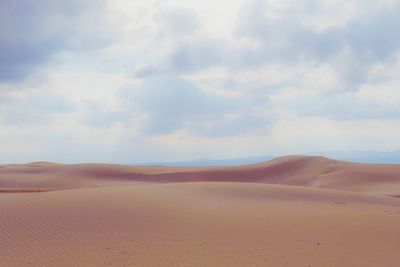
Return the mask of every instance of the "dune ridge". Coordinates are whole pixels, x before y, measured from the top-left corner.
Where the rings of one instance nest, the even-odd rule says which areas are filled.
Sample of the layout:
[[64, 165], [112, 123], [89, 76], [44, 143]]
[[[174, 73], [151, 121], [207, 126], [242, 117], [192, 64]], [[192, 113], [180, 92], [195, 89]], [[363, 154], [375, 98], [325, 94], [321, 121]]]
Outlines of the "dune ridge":
[[43, 162], [15, 165], [4, 165], [0, 169], [0, 187], [4, 190], [5, 188], [47, 190], [55, 190], [86, 187], [96, 187], [137, 183], [203, 182], [245, 182], [275, 184], [294, 185], [336, 189], [351, 191], [385, 195], [389, 196], [400, 195], [400, 165], [370, 164], [353, 163], [334, 160], [322, 157], [306, 156], [287, 156], [256, 164], [227, 167], [174, 167], [152, 166], [134, 166], [110, 164], [75, 164], [67, 165]]

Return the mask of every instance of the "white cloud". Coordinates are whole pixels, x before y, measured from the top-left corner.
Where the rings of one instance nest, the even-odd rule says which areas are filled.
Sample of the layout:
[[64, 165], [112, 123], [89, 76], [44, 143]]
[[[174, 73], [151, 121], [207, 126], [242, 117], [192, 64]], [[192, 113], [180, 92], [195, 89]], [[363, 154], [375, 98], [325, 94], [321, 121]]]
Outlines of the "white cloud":
[[7, 53], [0, 54], [0, 141], [3, 151], [1, 161], [17, 161], [25, 146], [27, 151], [19, 160], [110, 161], [139, 161], [180, 160], [202, 157], [233, 157], [245, 155], [303, 153], [315, 150], [390, 149], [399, 142], [400, 93], [399, 65], [400, 41], [399, 19], [400, 3], [390, 0], [345, 1], [339, 0], [282, 0], [223, 0], [219, 1], [181, 0], [164, 1], [92, 0], [66, 2], [42, 0], [30, 3], [0, 0], [0, 48]]

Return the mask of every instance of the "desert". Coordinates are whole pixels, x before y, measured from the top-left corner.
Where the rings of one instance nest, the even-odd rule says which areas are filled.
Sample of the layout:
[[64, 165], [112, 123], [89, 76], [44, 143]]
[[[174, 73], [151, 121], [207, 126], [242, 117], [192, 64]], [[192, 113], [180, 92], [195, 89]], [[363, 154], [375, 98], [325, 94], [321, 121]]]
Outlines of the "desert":
[[321, 157], [289, 156], [257, 164], [228, 167], [188, 167], [132, 166], [105, 164], [75, 164], [69, 165], [40, 162], [25, 164], [3, 165], [0, 169], [0, 256], [3, 266], [398, 266], [400, 239], [400, 189], [400, 165], [374, 165], [343, 162]]
[[400, 0], [167, 0], [0, 0], [0, 267], [100, 267], [105, 266], [162, 267], [400, 267]]

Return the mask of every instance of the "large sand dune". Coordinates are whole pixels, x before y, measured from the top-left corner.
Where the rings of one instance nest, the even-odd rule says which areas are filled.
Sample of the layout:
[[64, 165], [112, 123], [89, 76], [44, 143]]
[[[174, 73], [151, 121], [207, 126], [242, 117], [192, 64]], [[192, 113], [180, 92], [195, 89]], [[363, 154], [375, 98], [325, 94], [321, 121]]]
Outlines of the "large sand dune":
[[0, 266], [390, 266], [400, 266], [400, 257], [398, 251], [400, 244], [400, 199], [392, 196], [400, 195], [400, 165], [369, 165], [341, 162], [319, 157], [307, 157], [293, 156], [258, 164], [233, 167], [206, 167], [186, 168], [152, 166], [136, 167], [117, 165], [95, 164], [66, 165], [41, 162], [22, 165], [4, 165], [0, 167], [0, 218]]
[[173, 167], [151, 166], [133, 166], [106, 164], [78, 164], [68, 165], [40, 162], [18, 165], [3, 165], [0, 169], [0, 188], [4, 190], [18, 189], [43, 190], [51, 190], [88, 187], [96, 187], [142, 183], [200, 182], [252, 182], [274, 184], [296, 185], [345, 190], [357, 192], [363, 192], [387, 195], [400, 195], [400, 165], [365, 164], [342, 162], [322, 157], [288, 156], [257, 164], [228, 167]]

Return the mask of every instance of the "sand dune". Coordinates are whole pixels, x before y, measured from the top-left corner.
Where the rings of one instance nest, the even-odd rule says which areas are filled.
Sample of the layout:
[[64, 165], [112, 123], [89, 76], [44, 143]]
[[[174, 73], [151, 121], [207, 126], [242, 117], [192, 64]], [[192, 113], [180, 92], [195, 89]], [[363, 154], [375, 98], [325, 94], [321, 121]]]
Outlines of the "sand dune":
[[257, 164], [229, 167], [173, 167], [151, 166], [131, 166], [107, 164], [83, 164], [67, 165], [42, 162], [18, 165], [4, 165], [0, 170], [0, 188], [23, 189], [29, 188], [51, 190], [71, 188], [96, 187], [137, 183], [196, 182], [222, 182], [250, 182], [307, 186], [388, 195], [400, 195], [400, 165], [388, 165], [348, 163], [329, 159], [322, 157], [288, 156]]
[[0, 169], [0, 266], [234, 266], [399, 266], [400, 228], [400, 199], [392, 196], [400, 195], [399, 185], [400, 165], [369, 165], [341, 162], [319, 157], [292, 156], [258, 164], [233, 167], [207, 167], [185, 168], [153, 166], [139, 167], [105, 164], [85, 164], [67, 165], [38, 162], [22, 165], [3, 165]]

